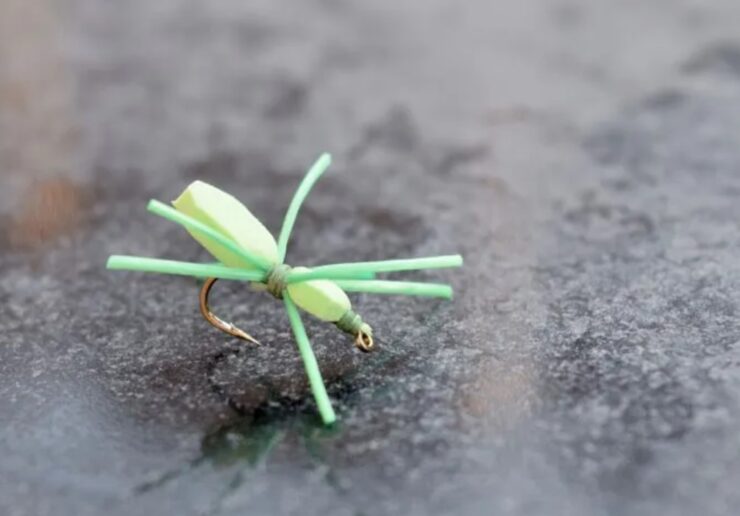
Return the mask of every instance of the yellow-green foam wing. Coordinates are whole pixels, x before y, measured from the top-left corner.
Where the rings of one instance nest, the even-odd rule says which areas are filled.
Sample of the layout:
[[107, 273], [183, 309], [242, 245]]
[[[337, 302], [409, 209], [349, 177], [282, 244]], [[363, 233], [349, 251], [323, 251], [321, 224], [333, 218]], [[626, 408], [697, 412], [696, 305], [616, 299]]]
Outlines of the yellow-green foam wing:
[[[172, 203], [176, 210], [193, 218], [220, 233], [244, 249], [272, 264], [278, 262], [278, 253], [276, 241], [264, 225], [239, 201], [231, 195], [205, 182], [195, 181], [187, 187], [177, 199]], [[253, 270], [255, 266], [203, 233], [188, 229], [188, 232], [220, 262], [227, 266]]]

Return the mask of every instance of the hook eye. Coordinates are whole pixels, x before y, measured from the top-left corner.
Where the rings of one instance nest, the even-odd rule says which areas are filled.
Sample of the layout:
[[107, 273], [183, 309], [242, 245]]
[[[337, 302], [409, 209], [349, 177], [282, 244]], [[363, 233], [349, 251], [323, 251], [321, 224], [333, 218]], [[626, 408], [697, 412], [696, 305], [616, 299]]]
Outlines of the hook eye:
[[359, 330], [356, 336], [355, 343], [357, 348], [364, 352], [369, 352], [373, 350], [374, 346], [374, 341], [371, 335], [361, 330]]
[[218, 280], [218, 278], [208, 278], [201, 289], [199, 297], [200, 305], [200, 309], [203, 316], [211, 325], [224, 332], [234, 337], [260, 345], [260, 342], [244, 331], [233, 324], [222, 320], [211, 311], [209, 307], [208, 301], [211, 290], [213, 286]]

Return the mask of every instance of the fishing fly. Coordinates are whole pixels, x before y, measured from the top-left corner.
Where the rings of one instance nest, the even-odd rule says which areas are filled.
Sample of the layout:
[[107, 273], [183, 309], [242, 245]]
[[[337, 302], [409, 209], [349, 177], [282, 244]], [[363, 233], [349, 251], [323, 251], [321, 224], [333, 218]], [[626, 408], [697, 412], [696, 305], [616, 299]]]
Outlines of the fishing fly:
[[153, 199], [148, 203], [148, 211], [179, 224], [219, 262], [214, 265], [135, 256], [113, 255], [107, 261], [107, 269], [127, 270], [191, 276], [205, 279], [199, 295], [201, 313], [210, 324], [230, 335], [258, 345], [259, 341], [245, 331], [215, 315], [209, 308], [209, 296], [217, 280], [245, 281], [283, 301], [320, 415], [325, 424], [334, 423], [336, 416], [326, 391], [318, 364], [297, 307], [322, 320], [335, 324], [339, 329], [353, 336], [355, 344], [361, 351], [370, 352], [374, 346], [372, 328], [352, 308], [347, 292], [359, 292], [433, 297], [452, 299], [452, 288], [445, 284], [382, 280], [376, 279], [376, 274], [462, 266], [463, 261], [460, 254], [420, 258], [331, 264], [312, 267], [292, 267], [284, 263], [288, 242], [300, 208], [313, 186], [331, 164], [331, 156], [325, 153], [313, 164], [300, 184], [289, 205], [277, 242], [267, 228], [235, 197], [205, 182], [195, 181], [169, 206]]

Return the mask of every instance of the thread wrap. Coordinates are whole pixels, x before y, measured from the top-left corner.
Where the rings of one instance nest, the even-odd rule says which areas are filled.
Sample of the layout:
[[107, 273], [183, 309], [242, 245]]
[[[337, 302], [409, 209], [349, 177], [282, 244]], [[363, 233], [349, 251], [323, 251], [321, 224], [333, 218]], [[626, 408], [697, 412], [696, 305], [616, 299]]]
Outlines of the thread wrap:
[[268, 292], [278, 299], [282, 299], [284, 291], [287, 285], [288, 274], [292, 268], [288, 265], [284, 264], [275, 264], [270, 270], [267, 275], [265, 283], [267, 287]]
[[364, 322], [358, 314], [351, 309], [348, 309], [343, 315], [335, 324], [340, 330], [353, 335], [357, 335], [364, 325]]

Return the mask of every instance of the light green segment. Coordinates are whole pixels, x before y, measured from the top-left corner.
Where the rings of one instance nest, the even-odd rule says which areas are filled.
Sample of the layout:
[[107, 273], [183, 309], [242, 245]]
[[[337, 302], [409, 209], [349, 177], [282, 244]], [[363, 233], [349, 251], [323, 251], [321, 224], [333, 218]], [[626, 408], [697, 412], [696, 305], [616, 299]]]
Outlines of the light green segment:
[[256, 281], [263, 281], [264, 273], [260, 271], [239, 269], [228, 267], [222, 265], [204, 264], [152, 258], [131, 256], [114, 255], [108, 258], [107, 268], [114, 270], [126, 270], [190, 276], [202, 278], [212, 277], [229, 280]]
[[[205, 264], [155, 258], [123, 255], [111, 255], [108, 260], [106, 267], [111, 270], [125, 270], [168, 274], [181, 275], [203, 278], [213, 277], [225, 280], [237, 280], [255, 282], [262, 282], [266, 280], [265, 273], [255, 270], [248, 270], [229, 267], [219, 264]], [[338, 279], [372, 279], [376, 276], [372, 273], [350, 274], [337, 274], [331, 277]]]
[[[294, 302], [304, 310], [322, 320], [329, 322], [337, 322], [351, 307], [351, 303], [345, 292], [334, 282], [327, 280], [315, 280], [287, 285], [287, 290]], [[301, 267], [297, 267], [292, 270], [308, 270]]]
[[285, 293], [283, 298], [286, 310], [309, 381], [310, 386], [324, 424], [328, 425], [336, 422], [336, 416], [326, 391], [318, 364], [312, 349], [298, 310], [293, 302], [289, 293]]
[[366, 280], [373, 279], [377, 276], [373, 271], [349, 272], [338, 272], [322, 273], [321, 277], [314, 278], [310, 277], [303, 278], [304, 274], [308, 271], [302, 271], [299, 278], [304, 279], [291, 280], [291, 273], [288, 274], [288, 283], [295, 283], [312, 279], [325, 279], [329, 280], [344, 279], [351, 279]]
[[203, 234], [241, 258], [247, 263], [251, 264], [249, 268], [257, 268], [266, 271], [270, 269], [272, 264], [263, 258], [241, 247], [205, 224], [174, 209], [156, 200], [151, 200], [148, 205], [147, 209], [152, 212], [162, 217], [182, 225], [190, 231], [194, 231]]
[[278, 239], [277, 250], [278, 259], [280, 263], [284, 263], [288, 243], [299, 209], [313, 186], [316, 182], [331, 164], [331, 156], [327, 153], [323, 153], [312, 166], [300, 184], [292, 199], [285, 216], [283, 224]]
[[412, 296], [437, 297], [447, 299], [452, 299], [452, 289], [449, 285], [432, 283], [404, 282], [400, 281], [362, 280], [336, 280], [335, 283], [346, 292], [362, 292], [382, 294], [392, 294]]
[[391, 272], [439, 268], [458, 267], [463, 264], [463, 258], [460, 254], [410, 259], [401, 259], [378, 261], [333, 264], [314, 267], [309, 270], [299, 272], [291, 271], [288, 278], [288, 283], [291, 283], [313, 279], [342, 279], [341, 275], [358, 275], [355, 279], [363, 279], [359, 275], [369, 273]]
[[[232, 241], [241, 248], [260, 258], [270, 264], [276, 263], [278, 259], [277, 245], [273, 237], [264, 225], [239, 201], [231, 195], [211, 185], [201, 181], [195, 181], [185, 189], [181, 195], [172, 203], [176, 209], [211, 228]], [[250, 269], [255, 267], [250, 260], [246, 260], [241, 256], [201, 232], [188, 228], [189, 233], [217, 259], [225, 265], [232, 267], [246, 268]]]

